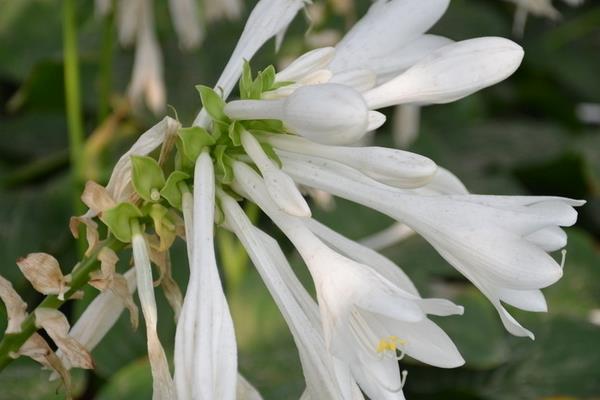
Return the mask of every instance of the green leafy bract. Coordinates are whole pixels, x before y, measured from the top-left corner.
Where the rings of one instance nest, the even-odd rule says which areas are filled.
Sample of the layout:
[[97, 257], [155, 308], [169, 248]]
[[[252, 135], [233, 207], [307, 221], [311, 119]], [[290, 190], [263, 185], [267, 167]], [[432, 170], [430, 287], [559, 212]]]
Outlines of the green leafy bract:
[[196, 88], [200, 95], [202, 103], [206, 110], [213, 120], [218, 121], [222, 121], [226, 122], [230, 119], [225, 115], [224, 110], [225, 103], [221, 96], [217, 93], [211, 88], [206, 86], [201, 85], [197, 85]]
[[226, 145], [217, 145], [215, 149], [214, 156], [216, 163], [216, 174], [220, 181], [226, 184], [230, 184], [233, 180], [233, 171], [232, 166], [233, 160], [226, 153], [228, 146]]
[[165, 184], [165, 179], [162, 169], [156, 160], [147, 156], [131, 156], [132, 170], [132, 176], [133, 186], [142, 199], [149, 202], [154, 202], [160, 200], [159, 192]]
[[181, 141], [183, 153], [193, 163], [197, 158], [205, 147], [214, 145], [216, 141], [214, 137], [203, 128], [199, 127], [189, 127], [180, 129], [178, 134]]
[[161, 196], [166, 199], [169, 204], [173, 207], [181, 210], [182, 206], [182, 193], [180, 187], [180, 185], [191, 176], [182, 171], [174, 171], [167, 179], [165, 184], [163, 188], [160, 192]]
[[116, 206], [103, 212], [100, 217], [101, 221], [105, 224], [113, 235], [120, 241], [126, 243], [131, 242], [132, 235], [131, 224], [132, 219], [144, 217], [143, 216], [142, 212], [134, 205], [130, 203], [121, 203]]
[[244, 130], [245, 132], [245, 130], [242, 124], [238, 121], [234, 121], [233, 123], [229, 125], [228, 135], [230, 139], [234, 146], [241, 146], [241, 135]]

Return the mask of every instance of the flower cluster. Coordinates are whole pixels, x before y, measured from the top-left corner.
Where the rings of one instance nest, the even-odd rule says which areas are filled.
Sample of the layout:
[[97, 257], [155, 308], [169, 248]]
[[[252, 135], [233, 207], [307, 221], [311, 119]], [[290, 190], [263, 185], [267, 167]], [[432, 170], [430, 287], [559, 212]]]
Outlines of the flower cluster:
[[[552, 197], [470, 195], [456, 177], [424, 156], [391, 148], [354, 146], [363, 136], [386, 122], [379, 108], [401, 104], [439, 104], [454, 101], [505, 79], [517, 69], [524, 54], [520, 47], [506, 38], [486, 37], [456, 42], [426, 33], [445, 12], [450, 0], [378, 0], [336, 46], [309, 51], [280, 72], [271, 66], [254, 75], [247, 61], [269, 38], [283, 33], [304, 0], [260, 0], [250, 16], [236, 49], [215, 89], [197, 86], [204, 108], [189, 128], [168, 117], [144, 134], [118, 162], [106, 188], [89, 182], [83, 197], [90, 210], [73, 221], [73, 232], [80, 222], [86, 225], [90, 250], [104, 264], [93, 280], [102, 292], [67, 335], [62, 323], [58, 343], [65, 366], [89, 366], [74, 356], [79, 347], [91, 349], [116, 320], [114, 316], [127, 306], [134, 322], [137, 311], [129, 296], [137, 289], [146, 328], [155, 399], [216, 399], [261, 398], [248, 382], [237, 373], [237, 352], [233, 323], [221, 283], [213, 245], [215, 224], [232, 231], [244, 246], [287, 323], [295, 341], [306, 380], [304, 399], [363, 399], [402, 399], [405, 376], [397, 362], [407, 356], [436, 367], [453, 368], [465, 363], [457, 347], [430, 317], [462, 314], [463, 308], [445, 299], [423, 298], [408, 277], [398, 266], [380, 254], [337, 233], [311, 218], [311, 210], [298, 185], [319, 189], [377, 210], [409, 226], [489, 298], [510, 334], [534, 337], [505, 310], [503, 303], [528, 311], [547, 311], [542, 289], [559, 280], [563, 269], [549, 254], [566, 246], [564, 227], [574, 224], [581, 201]], [[256, 204], [292, 242], [308, 268], [316, 290], [316, 302], [295, 275], [276, 240], [252, 224], [240, 205], [243, 200]], [[151, 263], [161, 270], [161, 285], [174, 309], [177, 324], [173, 376], [159, 338]], [[135, 268], [121, 276], [115, 270], [115, 252], [100, 251], [99, 221], [121, 245], [132, 245]], [[171, 278], [169, 249], [178, 236], [186, 240], [190, 271], [184, 297]], [[23, 305], [7, 285], [0, 286], [14, 309], [9, 326], [14, 333], [24, 317]], [[58, 270], [48, 293], [71, 295], [65, 288], [73, 281]], [[48, 312], [35, 319], [54, 338], [43, 322], [61, 317]], [[240, 100], [226, 101], [239, 77]], [[42, 264], [28, 256], [28, 271]]]

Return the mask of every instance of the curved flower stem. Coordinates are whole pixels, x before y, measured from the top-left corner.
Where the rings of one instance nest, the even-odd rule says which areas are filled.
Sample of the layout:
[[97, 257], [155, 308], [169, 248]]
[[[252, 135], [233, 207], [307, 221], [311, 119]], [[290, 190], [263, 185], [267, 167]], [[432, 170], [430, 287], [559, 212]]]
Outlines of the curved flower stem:
[[[73, 272], [69, 290], [65, 294], [65, 300], [60, 301], [56, 295], [49, 295], [35, 308], [50, 308], [57, 309], [67, 301], [71, 296], [85, 285], [89, 280], [89, 273], [98, 268], [97, 255], [104, 247], [109, 247], [114, 250], [117, 251], [124, 247], [124, 244], [111, 237], [99, 245], [90, 255], [83, 258], [76, 266]], [[31, 312], [22, 324], [20, 333], [5, 335], [0, 342], [0, 372], [13, 360], [11, 353], [17, 352], [21, 347], [37, 329], [35, 325], [35, 312]]]

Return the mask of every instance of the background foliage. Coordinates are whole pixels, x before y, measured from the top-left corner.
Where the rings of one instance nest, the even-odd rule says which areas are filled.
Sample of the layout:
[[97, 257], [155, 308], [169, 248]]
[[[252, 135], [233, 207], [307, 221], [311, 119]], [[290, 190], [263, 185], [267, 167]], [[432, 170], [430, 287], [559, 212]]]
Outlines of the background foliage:
[[[576, 227], [571, 229], [564, 279], [546, 291], [551, 312], [541, 315], [516, 313], [538, 335], [535, 342], [508, 336], [488, 302], [438, 256], [422, 239], [415, 237], [384, 252], [406, 270], [424, 294], [449, 297], [466, 308], [465, 316], [439, 320], [460, 348], [468, 364], [459, 370], [437, 370], [406, 360], [402, 367], [409, 370], [406, 392], [409, 399], [600, 399], [600, 327], [589, 322], [592, 311], [600, 309], [600, 128], [580, 122], [574, 110], [580, 102], [600, 102], [600, 6], [594, 0], [577, 9], [561, 8], [564, 17], [558, 24], [531, 17], [522, 41], [526, 54], [522, 68], [508, 81], [453, 104], [425, 108], [421, 136], [411, 148], [455, 172], [473, 192], [493, 194], [541, 194], [570, 196], [589, 200]], [[41, 300], [17, 270], [15, 259], [32, 251], [52, 252], [65, 268], [76, 260], [76, 248], [66, 226], [72, 211], [73, 190], [69, 175], [63, 81], [60, 0], [0, 0], [0, 273], [11, 280], [31, 305]], [[105, 147], [87, 147], [87, 177], [104, 183], [117, 156], [132, 143], [136, 135], [159, 118], [148, 113], [134, 113], [122, 103], [132, 65], [132, 50], [118, 47], [110, 22], [94, 17], [92, 2], [78, 2], [83, 107], [87, 135], [102, 136], [97, 129], [105, 117], [101, 87], [110, 85], [110, 115], [118, 115], [116, 127], [101, 131], [110, 139]], [[268, 399], [297, 398], [303, 387], [296, 350], [280, 315], [251, 264], [241, 269], [225, 271], [227, 290], [236, 325], [240, 351], [240, 368]], [[179, 50], [164, 0], [156, 1], [157, 26], [164, 53], [168, 100], [184, 123], [189, 123], [200, 104], [193, 85], [214, 83], [243, 28], [242, 22], [221, 22], [210, 26], [202, 49], [187, 54]], [[143, 327], [132, 333], [126, 315], [93, 353], [98, 369], [74, 374], [80, 399], [150, 399], [151, 390]], [[498, 0], [454, 0], [434, 32], [456, 39], [484, 36], [510, 36], [513, 6]], [[0, 375], [0, 399], [62, 399], [56, 383], [47, 383], [45, 372], [28, 360], [18, 360]], [[353, 238], [361, 238], [391, 224], [389, 218], [339, 199], [333, 212], [315, 211], [316, 217]], [[290, 31], [281, 54], [294, 55], [303, 49], [306, 22], [298, 17]], [[160, 297], [160, 333], [167, 348], [172, 353], [173, 315]], [[176, 278], [184, 285], [187, 266], [181, 245], [174, 260]], [[276, 61], [271, 43], [263, 49], [253, 64], [259, 68]], [[84, 309], [86, 301], [69, 304], [64, 311], [74, 318]], [[323, 25], [344, 30], [345, 20], [332, 14]], [[391, 146], [389, 122], [374, 140]], [[300, 275], [307, 278], [302, 262], [286, 245]], [[357, 15], [361, 15], [369, 2], [357, 1]], [[0, 306], [0, 331], [4, 331], [5, 310]]]

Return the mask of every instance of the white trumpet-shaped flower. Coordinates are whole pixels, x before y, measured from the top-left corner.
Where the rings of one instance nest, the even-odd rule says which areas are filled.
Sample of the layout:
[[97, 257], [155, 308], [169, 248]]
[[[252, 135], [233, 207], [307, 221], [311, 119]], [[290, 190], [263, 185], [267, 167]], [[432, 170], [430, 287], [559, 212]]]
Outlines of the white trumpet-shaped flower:
[[155, 113], [163, 112], [166, 102], [166, 91], [163, 76], [162, 54], [155, 35], [152, 5], [148, 0], [143, 0], [140, 4], [139, 14], [136, 14], [138, 29], [136, 35], [136, 52], [131, 81], [129, 86], [128, 93], [135, 107], [139, 107], [145, 101], [149, 108]]
[[[427, 363], [442, 367], [457, 367], [464, 362], [453, 343], [440, 328], [426, 318], [426, 313], [419, 304], [421, 299], [407, 292], [367, 266], [345, 257], [323, 244], [301, 221], [280, 211], [265, 193], [266, 189], [258, 176], [246, 165], [236, 161], [234, 166], [237, 182], [246, 194], [263, 209], [295, 245], [307, 265], [315, 283], [326, 343], [333, 356], [345, 362], [362, 389], [372, 398], [383, 399], [402, 398], [402, 379], [397, 365], [398, 351], [401, 357], [403, 353]], [[443, 307], [441, 315], [448, 315], [449, 307]], [[461, 307], [454, 307], [454, 313], [462, 312]]]
[[358, 171], [333, 161], [295, 157], [292, 152], [283, 155], [284, 168], [297, 182], [324, 190], [362, 204], [386, 214], [404, 223], [421, 235], [451, 264], [475, 284], [490, 300], [498, 310], [504, 324], [508, 331], [518, 336], [534, 336], [519, 324], [503, 307], [501, 301], [529, 311], [545, 311], [545, 304], [539, 290], [557, 281], [562, 275], [562, 266], [546, 253], [560, 249], [566, 244], [566, 236], [559, 227], [570, 226], [575, 223], [577, 214], [572, 207], [583, 205], [581, 201], [551, 197], [451, 195], [424, 195], [389, 187], [373, 180]]
[[284, 256], [276, 241], [266, 234], [253, 226], [235, 200], [221, 192], [220, 198], [227, 224], [235, 233], [247, 250], [253, 262], [274, 299], [289, 327], [299, 351], [300, 358], [307, 383], [307, 391], [313, 399], [352, 399], [352, 385], [344, 387], [338, 382], [333, 360], [326, 351], [317, 306], [298, 280]]
[[404, 103], [437, 104], [455, 101], [501, 81], [513, 74], [520, 64], [524, 54], [522, 48], [512, 41], [502, 38], [489, 37], [466, 40], [443, 46], [422, 59], [406, 71], [395, 78], [365, 93], [365, 98], [370, 108], [377, 108]]
[[196, 163], [194, 180], [193, 213], [189, 216], [189, 204], [185, 204], [186, 211], [184, 215], [188, 240], [188, 252], [191, 258], [190, 267], [190, 280], [187, 289], [182, 313], [178, 322], [176, 344], [176, 382], [177, 392], [180, 399], [235, 399], [237, 374], [237, 349], [232, 321], [220, 280], [215, 257], [213, 241], [215, 198], [215, 186], [213, 166], [211, 158], [207, 152], [202, 152]]

